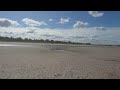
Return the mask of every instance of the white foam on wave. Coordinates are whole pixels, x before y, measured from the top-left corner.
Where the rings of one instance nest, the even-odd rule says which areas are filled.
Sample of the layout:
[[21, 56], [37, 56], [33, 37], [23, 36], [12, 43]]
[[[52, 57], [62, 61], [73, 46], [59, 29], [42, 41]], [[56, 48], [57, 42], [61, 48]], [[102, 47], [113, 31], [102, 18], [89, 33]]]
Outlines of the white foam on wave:
[[0, 46], [20, 46], [22, 45], [18, 45], [10, 44], [0, 44]]

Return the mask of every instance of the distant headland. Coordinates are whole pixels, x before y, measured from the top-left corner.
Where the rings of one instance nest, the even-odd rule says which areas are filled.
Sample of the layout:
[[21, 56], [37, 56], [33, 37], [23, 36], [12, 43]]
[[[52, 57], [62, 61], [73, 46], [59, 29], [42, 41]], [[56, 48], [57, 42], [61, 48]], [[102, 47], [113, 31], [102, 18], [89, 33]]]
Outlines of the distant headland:
[[47, 40], [42, 39], [38, 40], [39, 39], [33, 39], [35, 40], [29, 39], [27, 38], [23, 39], [20, 37], [16, 38], [10, 37], [4, 37], [0, 36], [0, 41], [14, 42], [26, 42], [39, 43], [49, 43], [62, 44], [72, 44], [85, 45], [91, 45], [91, 43], [80, 43], [68, 41], [61, 41], [53, 40], [45, 39]]

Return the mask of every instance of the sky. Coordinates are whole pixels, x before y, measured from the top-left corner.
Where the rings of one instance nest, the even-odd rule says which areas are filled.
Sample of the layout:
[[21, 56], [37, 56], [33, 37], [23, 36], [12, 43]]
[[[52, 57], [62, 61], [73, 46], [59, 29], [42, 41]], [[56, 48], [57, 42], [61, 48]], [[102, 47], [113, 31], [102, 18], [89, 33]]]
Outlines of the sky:
[[0, 11], [0, 36], [5, 36], [17, 38], [18, 37], [24, 38], [39, 39], [62, 40], [63, 41], [81, 42], [85, 43], [104, 44], [120, 44], [120, 11]]

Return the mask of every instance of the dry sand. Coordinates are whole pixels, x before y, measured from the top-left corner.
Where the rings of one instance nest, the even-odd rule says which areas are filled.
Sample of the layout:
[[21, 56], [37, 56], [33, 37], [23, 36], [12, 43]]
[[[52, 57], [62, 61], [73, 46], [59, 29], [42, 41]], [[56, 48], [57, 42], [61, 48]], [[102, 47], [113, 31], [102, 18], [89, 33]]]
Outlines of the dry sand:
[[25, 43], [7, 42], [0, 42], [0, 78], [3, 79], [120, 79], [120, 47], [114, 46], [84, 46], [66, 45], [55, 45], [49, 44], [29, 43]]

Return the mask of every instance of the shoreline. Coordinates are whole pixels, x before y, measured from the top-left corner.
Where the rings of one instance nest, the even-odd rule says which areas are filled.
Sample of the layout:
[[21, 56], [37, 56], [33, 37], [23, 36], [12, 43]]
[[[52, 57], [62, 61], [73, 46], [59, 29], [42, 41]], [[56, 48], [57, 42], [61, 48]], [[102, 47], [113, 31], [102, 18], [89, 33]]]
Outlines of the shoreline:
[[13, 43], [18, 44], [16, 43], [21, 44], [36, 44], [49, 45], [63, 45], [72, 46], [85, 47], [85, 46], [88, 47], [86, 46], [91, 47], [95, 47], [99, 46], [97, 47], [101, 46], [105, 46], [108, 47], [106, 46], [115, 47], [120, 47], [120, 45], [108, 45], [98, 44], [84, 45], [80, 44], [82, 45], [76, 44], [68, 44], [54, 43], [47, 43], [33, 42], [23, 42], [17, 41], [19, 42], [13, 41], [12, 42], [10, 41], [6, 42], [8, 41], [0, 41], [0, 45], [2, 43], [8, 45], [6, 44], [10, 45], [7, 43], [11, 43], [15, 44]]

